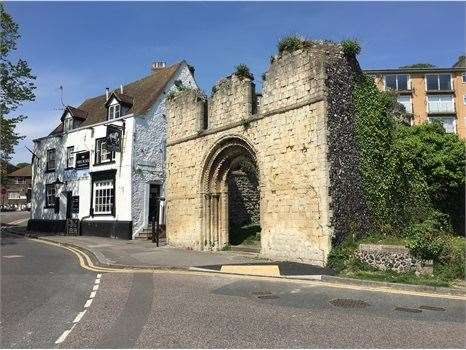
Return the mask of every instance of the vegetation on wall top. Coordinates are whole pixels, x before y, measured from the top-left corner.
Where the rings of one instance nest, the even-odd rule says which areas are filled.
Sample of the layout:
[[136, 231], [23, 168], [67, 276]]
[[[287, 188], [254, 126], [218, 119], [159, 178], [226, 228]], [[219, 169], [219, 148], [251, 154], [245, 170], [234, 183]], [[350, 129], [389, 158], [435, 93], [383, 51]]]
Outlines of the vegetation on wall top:
[[407, 65], [398, 67], [402, 69], [409, 68], [435, 68], [436, 66], [432, 64], [428, 63], [417, 63], [415, 64]]
[[346, 39], [342, 41], [341, 42], [342, 48], [345, 55], [352, 56], [357, 56], [361, 51], [361, 46], [357, 39]]
[[249, 67], [245, 64], [239, 64], [235, 67], [235, 71], [234, 74], [239, 77], [242, 78], [247, 78], [252, 79], [254, 78], [252, 73], [250, 71]]

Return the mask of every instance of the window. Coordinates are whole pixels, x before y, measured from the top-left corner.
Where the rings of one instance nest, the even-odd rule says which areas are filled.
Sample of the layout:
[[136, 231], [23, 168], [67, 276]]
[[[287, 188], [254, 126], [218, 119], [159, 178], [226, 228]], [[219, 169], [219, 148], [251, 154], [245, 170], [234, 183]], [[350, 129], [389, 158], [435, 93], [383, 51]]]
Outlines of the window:
[[462, 82], [465, 83], [466, 83], [466, 73], [463, 73], [462, 76]]
[[428, 74], [430, 75], [426, 75], [426, 80], [427, 90], [429, 91], [450, 90], [451, 90], [451, 75], [449, 74]]
[[71, 117], [66, 117], [64, 121], [64, 131], [69, 131], [73, 129], [73, 118]]
[[112, 178], [107, 180], [100, 180], [94, 182], [94, 192], [93, 196], [94, 198], [93, 202], [94, 214], [106, 215], [107, 214], [113, 214], [114, 196], [114, 184]]
[[427, 97], [428, 113], [454, 113], [455, 109], [454, 106], [454, 102], [453, 95], [432, 95]]
[[429, 122], [436, 122], [441, 124], [447, 133], [456, 133], [456, 119], [454, 115], [450, 115], [452, 116], [429, 116], [428, 119]]
[[385, 75], [385, 90], [402, 91], [410, 90], [409, 89], [409, 78], [407, 74], [393, 74], [389, 75]]
[[108, 119], [112, 119], [119, 118], [120, 116], [120, 105], [118, 104], [113, 105], [109, 106], [108, 111]]
[[113, 160], [115, 156], [115, 152], [109, 152], [106, 147], [106, 142], [105, 138], [101, 138], [96, 140], [95, 159], [95, 163], [98, 164], [109, 162]]
[[412, 108], [411, 97], [409, 96], [398, 96], [397, 99], [398, 103], [402, 104], [404, 106], [407, 113], [412, 113]]
[[46, 170], [49, 171], [55, 171], [56, 162], [55, 161], [55, 149], [49, 149], [51, 150], [47, 150], [47, 159]]
[[53, 208], [55, 205], [55, 184], [47, 184], [46, 187], [46, 205], [44, 205], [48, 208]]
[[8, 195], [8, 199], [20, 199], [20, 194], [16, 192], [9, 192]]
[[74, 146], [69, 146], [71, 147], [67, 147], [67, 154], [66, 156], [67, 168], [73, 168], [74, 166], [75, 159], [74, 150]]
[[463, 95], [463, 102], [465, 106], [466, 104], [466, 95]]
[[15, 180], [15, 184], [26, 184], [26, 179], [22, 177], [16, 177]]

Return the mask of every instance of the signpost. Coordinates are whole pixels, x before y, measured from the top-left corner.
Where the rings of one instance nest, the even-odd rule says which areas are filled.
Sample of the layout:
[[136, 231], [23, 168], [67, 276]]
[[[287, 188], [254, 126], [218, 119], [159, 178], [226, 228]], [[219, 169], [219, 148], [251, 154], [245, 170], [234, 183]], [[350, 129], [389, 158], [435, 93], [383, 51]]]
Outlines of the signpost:
[[108, 151], [113, 152], [121, 152], [121, 149], [122, 127], [114, 125], [108, 125], [107, 127], [106, 140], [106, 147]]
[[79, 219], [67, 219], [66, 222], [66, 235], [72, 235], [76, 236], [79, 235]]
[[76, 169], [80, 169], [89, 168], [90, 158], [90, 152], [88, 151], [84, 152], [81, 152], [76, 154], [76, 162], [75, 167]]

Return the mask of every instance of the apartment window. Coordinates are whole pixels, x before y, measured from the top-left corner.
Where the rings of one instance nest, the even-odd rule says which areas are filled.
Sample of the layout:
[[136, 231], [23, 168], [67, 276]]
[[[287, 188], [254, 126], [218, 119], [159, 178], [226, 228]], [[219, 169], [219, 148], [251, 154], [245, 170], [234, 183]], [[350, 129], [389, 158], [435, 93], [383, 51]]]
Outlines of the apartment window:
[[427, 90], [429, 91], [450, 90], [452, 89], [451, 84], [451, 75], [449, 74], [430, 74], [426, 75], [426, 80]]
[[465, 83], [466, 83], [466, 73], [463, 73], [462, 76], [462, 82]]
[[46, 170], [49, 171], [55, 171], [56, 161], [56, 154], [55, 149], [50, 149], [48, 150], [47, 151], [47, 159]]
[[106, 144], [106, 140], [105, 138], [101, 138], [96, 140], [96, 146], [95, 153], [96, 151], [95, 158], [95, 163], [98, 164], [109, 162], [113, 160], [115, 156], [115, 152], [111, 152], [107, 150]]
[[93, 202], [94, 214], [101, 215], [109, 215], [113, 214], [114, 200], [114, 183], [112, 179], [108, 179], [106, 180], [99, 180], [94, 182], [93, 185], [94, 190], [93, 197], [94, 198]]
[[463, 102], [465, 106], [466, 104], [466, 95], [463, 95]]
[[412, 108], [411, 97], [409, 96], [398, 96], [397, 99], [398, 103], [402, 104], [404, 107], [407, 113], [412, 113]]
[[109, 106], [108, 111], [108, 119], [112, 119], [119, 118], [120, 116], [120, 105], [118, 104], [113, 105]]
[[46, 187], [46, 205], [44, 205], [48, 208], [53, 208], [55, 205], [55, 184], [47, 184]]
[[72, 168], [74, 167], [75, 159], [74, 150], [74, 146], [69, 146], [71, 147], [67, 147], [67, 154], [66, 156], [67, 168]]
[[389, 75], [385, 75], [385, 89], [387, 90], [400, 91], [404, 91], [409, 90], [409, 76], [406, 74], [391, 74]]
[[456, 133], [456, 119], [454, 115], [449, 115], [451, 116], [429, 116], [428, 119], [429, 122], [433, 122], [440, 123], [443, 127], [447, 133]]
[[427, 97], [427, 107], [428, 113], [453, 113], [455, 112], [453, 95], [431, 95]]

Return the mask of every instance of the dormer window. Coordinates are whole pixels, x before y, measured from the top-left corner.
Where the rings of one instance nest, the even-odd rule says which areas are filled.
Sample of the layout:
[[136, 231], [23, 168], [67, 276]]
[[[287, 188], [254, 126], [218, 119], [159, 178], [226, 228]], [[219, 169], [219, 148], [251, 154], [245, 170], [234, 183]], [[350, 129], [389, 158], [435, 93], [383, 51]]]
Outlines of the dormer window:
[[120, 116], [120, 105], [118, 104], [113, 104], [115, 105], [110, 105], [108, 109], [108, 118], [109, 120], [117, 118], [121, 117]]
[[65, 118], [64, 123], [64, 131], [69, 131], [73, 129], [73, 118], [70, 116], [69, 116]]

